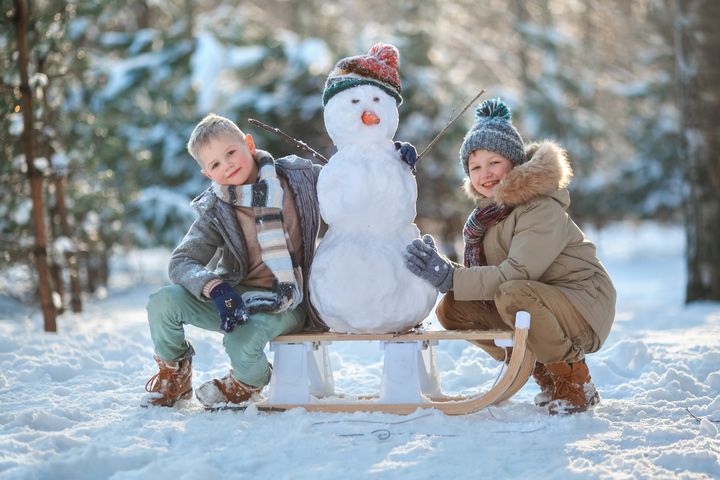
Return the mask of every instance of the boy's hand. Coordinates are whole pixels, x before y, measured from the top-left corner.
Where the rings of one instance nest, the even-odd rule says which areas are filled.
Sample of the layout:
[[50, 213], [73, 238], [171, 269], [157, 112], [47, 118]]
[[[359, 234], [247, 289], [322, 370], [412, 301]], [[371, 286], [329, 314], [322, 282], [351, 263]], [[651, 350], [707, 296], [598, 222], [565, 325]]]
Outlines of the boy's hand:
[[222, 332], [229, 333], [238, 325], [244, 325], [249, 319], [247, 309], [240, 294], [233, 289], [228, 283], [223, 282], [213, 288], [210, 292], [210, 297], [214, 303], [219, 313], [220, 319], [220, 329]]
[[417, 152], [415, 147], [409, 142], [394, 141], [395, 149], [400, 151], [400, 156], [402, 161], [409, 165], [413, 174], [417, 173], [415, 167], [417, 160]]
[[454, 268], [448, 259], [442, 256], [438, 253], [432, 236], [428, 235], [424, 235], [422, 240], [416, 239], [407, 246], [405, 255], [406, 267], [414, 274], [426, 280], [438, 289], [441, 293], [445, 293], [452, 288]]

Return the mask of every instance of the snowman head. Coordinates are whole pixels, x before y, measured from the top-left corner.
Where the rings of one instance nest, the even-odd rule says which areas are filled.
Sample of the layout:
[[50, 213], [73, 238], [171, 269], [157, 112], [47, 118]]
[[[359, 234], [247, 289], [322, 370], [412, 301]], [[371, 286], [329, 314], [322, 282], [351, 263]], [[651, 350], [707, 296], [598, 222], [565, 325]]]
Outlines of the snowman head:
[[324, 113], [324, 122], [329, 135], [338, 149], [357, 143], [365, 144], [392, 140], [398, 127], [399, 117], [395, 99], [375, 85], [365, 84], [343, 90], [332, 97], [325, 106]]
[[[352, 141], [363, 141], [363, 139], [391, 139], [397, 128], [397, 107], [402, 103], [400, 79], [398, 70], [399, 52], [393, 45], [378, 43], [373, 46], [366, 55], [361, 55], [345, 58], [339, 61], [327, 79], [323, 96], [323, 104], [325, 108], [325, 125], [336, 146]], [[336, 96], [344, 98], [339, 105], [334, 101]], [[376, 109], [383, 109], [382, 116]], [[357, 110], [362, 107], [361, 111], [357, 117]], [[347, 104], [355, 106], [349, 110]], [[353, 94], [347, 95], [348, 90]], [[356, 118], [360, 118], [359, 125]]]

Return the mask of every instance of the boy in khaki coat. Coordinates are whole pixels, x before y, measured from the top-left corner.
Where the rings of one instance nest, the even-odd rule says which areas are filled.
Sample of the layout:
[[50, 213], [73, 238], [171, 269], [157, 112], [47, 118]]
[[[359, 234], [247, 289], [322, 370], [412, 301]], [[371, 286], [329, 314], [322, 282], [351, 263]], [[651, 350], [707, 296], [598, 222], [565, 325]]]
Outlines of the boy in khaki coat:
[[[547, 141], [525, 147], [519, 134], [512, 124], [509, 109], [498, 99], [486, 101], [477, 108], [475, 124], [466, 136], [460, 151], [460, 158], [466, 174], [465, 191], [477, 203], [463, 230], [465, 244], [464, 265], [452, 263], [438, 253], [429, 234], [407, 246], [406, 261], [408, 268], [437, 287], [445, 295], [438, 306], [437, 314], [441, 324], [448, 329], [512, 329], [517, 310], [529, 311], [532, 319], [528, 343], [538, 361], [532, 374], [542, 390], [535, 400], [552, 414], [582, 412], [595, 405], [600, 398], [592, 382], [584, 356], [598, 350], [606, 339], [614, 319], [616, 292], [607, 272], [596, 256], [595, 247], [566, 213], [570, 201], [567, 189], [572, 173], [566, 154], [558, 145]], [[489, 343], [477, 342], [492, 356], [502, 362], [507, 352]]]

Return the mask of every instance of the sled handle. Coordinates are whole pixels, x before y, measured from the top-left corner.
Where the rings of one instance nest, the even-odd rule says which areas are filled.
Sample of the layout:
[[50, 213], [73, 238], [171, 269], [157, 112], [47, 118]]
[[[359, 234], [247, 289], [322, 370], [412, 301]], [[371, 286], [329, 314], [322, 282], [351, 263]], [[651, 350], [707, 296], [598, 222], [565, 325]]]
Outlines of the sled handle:
[[530, 327], [531, 317], [529, 312], [525, 311], [517, 311], [515, 319], [515, 327], [519, 329], [529, 329]]

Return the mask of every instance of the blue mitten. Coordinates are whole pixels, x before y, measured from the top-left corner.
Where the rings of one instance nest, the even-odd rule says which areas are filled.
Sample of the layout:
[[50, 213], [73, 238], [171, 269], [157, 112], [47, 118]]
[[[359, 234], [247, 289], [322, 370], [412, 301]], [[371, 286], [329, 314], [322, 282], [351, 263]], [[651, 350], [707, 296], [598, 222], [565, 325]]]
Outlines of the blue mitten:
[[409, 142], [394, 141], [395, 149], [400, 151], [400, 156], [402, 161], [409, 165], [413, 174], [417, 173], [415, 167], [417, 160], [417, 152], [415, 147]]
[[406, 267], [414, 274], [426, 280], [438, 289], [441, 293], [445, 293], [452, 288], [454, 268], [450, 261], [438, 253], [432, 236], [428, 235], [424, 235], [422, 240], [416, 239], [407, 246], [405, 255]]
[[240, 294], [233, 289], [229, 284], [223, 282], [213, 288], [210, 292], [210, 297], [214, 303], [219, 313], [220, 319], [220, 329], [222, 332], [229, 333], [238, 325], [243, 325], [247, 322], [249, 318], [247, 309]]

